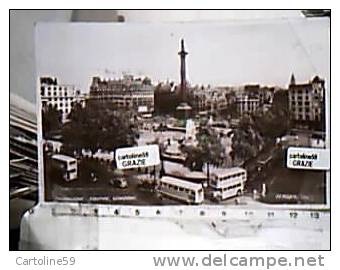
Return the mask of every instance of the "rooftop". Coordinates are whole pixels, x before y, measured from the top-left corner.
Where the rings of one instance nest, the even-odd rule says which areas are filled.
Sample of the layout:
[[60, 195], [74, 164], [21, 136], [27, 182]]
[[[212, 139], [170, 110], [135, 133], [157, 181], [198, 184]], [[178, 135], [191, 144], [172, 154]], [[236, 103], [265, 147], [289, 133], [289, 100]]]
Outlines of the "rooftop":
[[178, 178], [168, 176], [164, 176], [161, 178], [161, 182], [171, 184], [175, 184], [182, 187], [191, 189], [196, 190], [198, 190], [202, 188], [202, 185], [200, 184], [193, 183], [188, 181], [182, 180]]
[[52, 159], [63, 161], [75, 161], [77, 160], [73, 157], [60, 154], [56, 154], [52, 156]]
[[[224, 168], [218, 168], [210, 166], [209, 168], [210, 174], [213, 174], [221, 176], [222, 175], [227, 175], [236, 173], [245, 172], [246, 170], [240, 167]], [[206, 171], [206, 166], [204, 169], [205, 173]]]

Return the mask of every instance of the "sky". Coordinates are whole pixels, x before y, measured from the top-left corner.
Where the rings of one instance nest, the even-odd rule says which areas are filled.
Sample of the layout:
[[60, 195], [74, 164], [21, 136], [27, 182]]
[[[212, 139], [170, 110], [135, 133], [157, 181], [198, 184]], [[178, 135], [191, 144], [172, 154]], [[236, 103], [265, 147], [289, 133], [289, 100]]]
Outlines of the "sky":
[[299, 18], [295, 19], [286, 18], [272, 20], [247, 20], [230, 22], [210, 22], [156, 23], [152, 22], [138, 23], [38, 23], [35, 30], [36, 50], [36, 67], [38, 76], [56, 76], [61, 84], [74, 84], [84, 92], [88, 92], [92, 77], [98, 75], [102, 77], [121, 77], [124, 73], [150, 77], [154, 83], [167, 80], [179, 82], [180, 63], [178, 54], [181, 37], [185, 40], [187, 54], [187, 80], [193, 85], [199, 84], [219, 86], [236, 86], [251, 83], [258, 83], [262, 85], [275, 85], [286, 87], [293, 71], [297, 82], [306, 82], [316, 75], [325, 78], [327, 84], [330, 75], [329, 22], [328, 18], [314, 19]]

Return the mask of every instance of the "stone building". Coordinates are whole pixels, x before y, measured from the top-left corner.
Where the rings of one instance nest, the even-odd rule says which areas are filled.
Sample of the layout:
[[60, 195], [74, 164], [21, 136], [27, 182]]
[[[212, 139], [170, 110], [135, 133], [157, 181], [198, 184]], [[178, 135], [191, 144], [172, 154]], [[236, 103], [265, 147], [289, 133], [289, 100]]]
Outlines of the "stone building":
[[85, 107], [85, 96], [73, 85], [59, 84], [57, 78], [51, 77], [40, 77], [40, 91], [41, 103], [43, 110], [49, 106], [55, 107], [59, 111], [62, 113], [62, 122], [66, 121], [67, 117], [76, 103], [78, 103]]
[[150, 79], [146, 78], [135, 78], [131, 75], [124, 75], [123, 78], [117, 79], [103, 79], [99, 77], [93, 77], [89, 96], [91, 100], [106, 101], [112, 102], [116, 106], [119, 108], [129, 108], [137, 110], [140, 106], [146, 107], [149, 112], [152, 112], [154, 109], [154, 87], [151, 83]]
[[297, 122], [309, 124], [307, 123], [312, 122], [324, 122], [324, 105], [325, 85], [325, 81], [316, 76], [310, 81], [305, 83], [296, 83], [295, 78], [293, 73], [288, 89], [288, 96], [291, 119]]

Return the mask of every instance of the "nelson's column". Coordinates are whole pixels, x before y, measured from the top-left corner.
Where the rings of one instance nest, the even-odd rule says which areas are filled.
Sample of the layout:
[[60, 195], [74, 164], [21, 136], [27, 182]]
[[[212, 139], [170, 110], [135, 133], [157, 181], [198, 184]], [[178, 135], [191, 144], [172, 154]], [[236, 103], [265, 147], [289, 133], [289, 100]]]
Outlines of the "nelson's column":
[[186, 70], [186, 55], [189, 53], [185, 51], [184, 45], [184, 41], [185, 40], [181, 39], [181, 50], [178, 54], [180, 55], [180, 81], [179, 98], [180, 102], [178, 106], [176, 108], [176, 113], [179, 118], [183, 118], [186, 119], [191, 116], [190, 115], [192, 110], [191, 106], [187, 103], [187, 91]]

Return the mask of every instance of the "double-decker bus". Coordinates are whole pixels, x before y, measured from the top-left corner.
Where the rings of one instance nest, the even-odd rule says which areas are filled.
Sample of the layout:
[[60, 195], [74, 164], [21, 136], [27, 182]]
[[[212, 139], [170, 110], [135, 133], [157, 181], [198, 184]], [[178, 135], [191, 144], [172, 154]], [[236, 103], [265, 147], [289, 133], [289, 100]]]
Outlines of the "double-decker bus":
[[238, 167], [223, 169], [217, 170], [211, 174], [211, 178], [208, 185], [212, 188], [212, 194], [213, 198], [219, 201], [227, 199], [236, 196], [240, 196], [243, 192], [245, 183], [247, 180], [247, 173], [245, 169]]
[[77, 179], [77, 161], [75, 158], [68, 156], [60, 154], [56, 154], [52, 156], [52, 159], [54, 162], [62, 171], [63, 176], [64, 180], [69, 181], [71, 181]]

